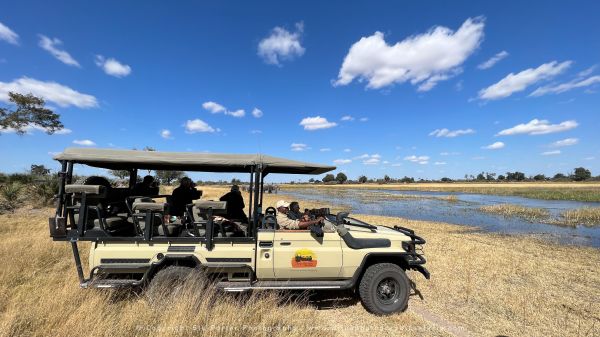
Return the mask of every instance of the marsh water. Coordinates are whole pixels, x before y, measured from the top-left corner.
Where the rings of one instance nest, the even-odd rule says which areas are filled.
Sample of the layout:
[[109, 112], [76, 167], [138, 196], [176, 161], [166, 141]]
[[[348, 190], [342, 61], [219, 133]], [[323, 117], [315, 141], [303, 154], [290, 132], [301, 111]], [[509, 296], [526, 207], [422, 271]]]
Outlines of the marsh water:
[[548, 210], [553, 217], [557, 218], [562, 211], [585, 207], [600, 207], [600, 203], [594, 202], [563, 201], [534, 199], [512, 196], [505, 196], [450, 192], [413, 191], [405, 190], [401, 191], [370, 189], [333, 189], [295, 188], [288, 190], [281, 190], [279, 193], [287, 196], [290, 201], [295, 199], [316, 201], [343, 207], [352, 213], [398, 217], [421, 220], [443, 222], [477, 227], [484, 231], [512, 234], [536, 234], [561, 243], [600, 247], [600, 227], [593, 228], [581, 226], [574, 227], [567, 227], [539, 222], [533, 222], [514, 216], [507, 217], [502, 215], [485, 213], [479, 210], [481, 206], [501, 204], [515, 204], [527, 207], [543, 208]]

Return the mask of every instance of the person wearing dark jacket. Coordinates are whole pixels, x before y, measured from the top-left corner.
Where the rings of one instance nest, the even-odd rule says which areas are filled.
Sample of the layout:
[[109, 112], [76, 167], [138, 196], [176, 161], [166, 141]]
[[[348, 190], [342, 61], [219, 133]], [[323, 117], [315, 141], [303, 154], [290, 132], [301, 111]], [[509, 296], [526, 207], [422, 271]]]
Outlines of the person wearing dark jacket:
[[244, 223], [250, 223], [244, 211], [245, 205], [240, 191], [238, 185], [234, 185], [231, 187], [231, 191], [222, 196], [219, 200], [227, 202], [227, 218], [231, 220], [238, 220]]
[[156, 196], [159, 192], [159, 188], [153, 176], [148, 175], [144, 177], [142, 182], [136, 184], [133, 189], [132, 194], [134, 196]]
[[174, 189], [172, 193], [170, 204], [170, 212], [169, 212], [171, 216], [183, 216], [185, 209], [186, 205], [191, 204], [193, 200], [199, 199], [202, 195], [202, 191], [197, 190], [194, 184], [190, 178], [185, 177], [180, 180], [180, 186]]

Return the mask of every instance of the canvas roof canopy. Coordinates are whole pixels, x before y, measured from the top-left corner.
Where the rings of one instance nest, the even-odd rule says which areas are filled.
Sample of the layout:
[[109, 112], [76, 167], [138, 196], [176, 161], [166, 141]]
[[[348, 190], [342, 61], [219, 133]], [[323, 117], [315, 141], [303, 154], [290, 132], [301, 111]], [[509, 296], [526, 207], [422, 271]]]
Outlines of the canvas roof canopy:
[[251, 172], [252, 167], [262, 164], [264, 173], [307, 174], [321, 174], [335, 169], [337, 167], [298, 161], [258, 154], [227, 154], [180, 152], [171, 152], [109, 149], [89, 148], [67, 148], [61, 153], [55, 156], [54, 160], [65, 161], [70, 161], [95, 167], [109, 169], [136, 169], [193, 171], [212, 172]]

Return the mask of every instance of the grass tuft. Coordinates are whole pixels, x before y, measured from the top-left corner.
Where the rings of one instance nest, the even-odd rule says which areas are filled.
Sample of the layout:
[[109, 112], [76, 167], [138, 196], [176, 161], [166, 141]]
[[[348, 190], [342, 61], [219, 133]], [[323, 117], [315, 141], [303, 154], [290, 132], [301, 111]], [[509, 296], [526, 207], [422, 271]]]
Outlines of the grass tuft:
[[570, 210], [565, 211], [560, 214], [560, 222], [566, 225], [573, 226], [582, 225], [588, 227], [595, 227], [600, 226], [600, 207], [586, 207], [582, 208]]
[[482, 206], [479, 209], [484, 212], [489, 213], [498, 214], [507, 217], [519, 217], [525, 219], [529, 221], [544, 221], [549, 218], [550, 214], [548, 210], [543, 208], [536, 208], [526, 207], [518, 205], [512, 204], [498, 204], [494, 205], [490, 205]]

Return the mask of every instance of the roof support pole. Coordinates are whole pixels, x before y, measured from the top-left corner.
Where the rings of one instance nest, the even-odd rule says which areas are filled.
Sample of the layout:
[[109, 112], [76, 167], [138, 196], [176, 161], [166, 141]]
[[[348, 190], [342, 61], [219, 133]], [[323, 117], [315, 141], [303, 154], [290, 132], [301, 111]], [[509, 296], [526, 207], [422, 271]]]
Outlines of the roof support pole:
[[268, 173], [263, 173], [261, 177], [260, 190], [260, 202], [259, 202], [261, 210], [263, 208], [263, 204], [264, 188], [264, 179], [267, 174]]
[[253, 212], [253, 232], [258, 226], [258, 217], [261, 212], [261, 210], [259, 207], [259, 196], [261, 184], [260, 181], [261, 181], [262, 165], [258, 164], [260, 165], [256, 165], [256, 168], [254, 174], [254, 198], [253, 203], [254, 207]]
[[74, 163], [72, 162], [68, 162], [67, 171], [67, 178], [66, 182], [67, 184], [71, 184], [72, 183], [73, 173]]
[[63, 214], [64, 198], [64, 194], [66, 181], [67, 171], [67, 161], [61, 161], [61, 171], [58, 173], [59, 177], [59, 183], [58, 198], [57, 203], [56, 216], [59, 216]]
[[130, 169], [129, 171], [130, 175], [129, 180], [129, 188], [132, 189], [135, 185], [137, 182], [137, 169]]
[[254, 173], [254, 166], [252, 166], [251, 169], [250, 173], [249, 190], [249, 202], [248, 200], [249, 206], [249, 212], [248, 214], [253, 220], [254, 218], [252, 211], [253, 213], [253, 191], [254, 187], [253, 185], [254, 179], [253, 181]]

